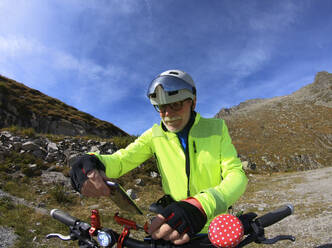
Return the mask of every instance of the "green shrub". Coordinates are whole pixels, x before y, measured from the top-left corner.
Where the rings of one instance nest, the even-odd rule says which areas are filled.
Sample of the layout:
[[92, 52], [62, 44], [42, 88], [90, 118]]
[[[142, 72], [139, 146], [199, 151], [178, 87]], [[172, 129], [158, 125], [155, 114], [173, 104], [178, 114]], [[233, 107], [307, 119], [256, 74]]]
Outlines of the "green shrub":
[[56, 184], [54, 188], [52, 189], [50, 193], [53, 199], [56, 200], [57, 203], [62, 204], [71, 203], [72, 201], [72, 200], [69, 194], [68, 195], [68, 190], [64, 185], [60, 184]]
[[0, 83], [0, 92], [7, 94], [8, 92], [8, 88], [5, 83], [1, 82]]
[[113, 141], [117, 148], [120, 149], [127, 147], [130, 143], [134, 142], [137, 137], [138, 136], [116, 136], [111, 139], [111, 141]]
[[35, 137], [36, 135], [36, 133], [34, 129], [32, 128], [28, 128], [26, 129], [22, 129], [21, 131], [22, 135], [30, 137]]
[[16, 206], [15, 205], [10, 197], [6, 196], [5, 196], [1, 198], [0, 199], [0, 209], [2, 209], [7, 210], [12, 209]]
[[27, 128], [21, 127], [14, 125], [12, 125], [12, 126], [0, 129], [3, 130], [5, 130], [11, 132], [11, 133], [16, 135], [27, 136], [31, 138], [32, 137], [36, 137], [36, 131], [32, 128]]

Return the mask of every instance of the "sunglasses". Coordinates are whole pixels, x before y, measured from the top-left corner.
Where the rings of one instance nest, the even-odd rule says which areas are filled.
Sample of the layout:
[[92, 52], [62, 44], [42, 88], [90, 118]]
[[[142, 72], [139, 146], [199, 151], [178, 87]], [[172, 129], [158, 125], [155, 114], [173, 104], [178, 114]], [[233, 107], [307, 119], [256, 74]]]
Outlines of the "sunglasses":
[[160, 105], [154, 105], [154, 109], [155, 108], [157, 112], [161, 113], [165, 113], [168, 107], [172, 110], [174, 111], [178, 111], [182, 109], [183, 105], [183, 104], [185, 101], [190, 99], [191, 98], [187, 98], [187, 99], [180, 101], [168, 104]]

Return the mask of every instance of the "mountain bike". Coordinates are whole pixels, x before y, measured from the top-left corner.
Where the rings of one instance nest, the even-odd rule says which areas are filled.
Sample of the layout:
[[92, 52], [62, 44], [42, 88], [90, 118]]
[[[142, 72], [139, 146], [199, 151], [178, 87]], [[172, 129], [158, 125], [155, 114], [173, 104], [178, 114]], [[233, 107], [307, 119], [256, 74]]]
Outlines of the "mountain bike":
[[[133, 221], [120, 217], [118, 213], [114, 214], [114, 218], [117, 223], [123, 226], [123, 232], [120, 234], [110, 228], [106, 228], [101, 226], [99, 214], [98, 210], [93, 209], [90, 217], [91, 223], [84, 222], [72, 216], [67, 213], [57, 209], [53, 209], [50, 214], [55, 219], [61, 222], [69, 227], [69, 235], [65, 236], [57, 233], [48, 234], [46, 238], [58, 238], [64, 241], [69, 241], [78, 240], [78, 247], [85, 248], [113, 247], [122, 248], [120, 247], [136, 248], [190, 248], [188, 247], [197, 248], [228, 247], [243, 247], [253, 242], [265, 244], [273, 244], [279, 241], [284, 240], [295, 241], [294, 237], [290, 235], [280, 235], [270, 239], [266, 238], [264, 228], [276, 223], [293, 213], [293, 205], [286, 205], [259, 217], [253, 212], [243, 214], [237, 217], [228, 214], [218, 216], [211, 222], [208, 234], [198, 234], [187, 243], [183, 245], [175, 245], [169, 242], [162, 240], [154, 240], [148, 236], [142, 240], [140, 240], [129, 237], [130, 231], [142, 229], [147, 231], [147, 225], [142, 226], [138, 225]], [[229, 228], [229, 232], [216, 233], [215, 230], [220, 230], [225, 227], [225, 222], [221, 221], [223, 219], [228, 220], [233, 218], [234, 222], [238, 220], [241, 227], [241, 231], [236, 243], [230, 244], [229, 241], [232, 231], [236, 230]], [[216, 241], [228, 240], [228, 244], [220, 242]]]

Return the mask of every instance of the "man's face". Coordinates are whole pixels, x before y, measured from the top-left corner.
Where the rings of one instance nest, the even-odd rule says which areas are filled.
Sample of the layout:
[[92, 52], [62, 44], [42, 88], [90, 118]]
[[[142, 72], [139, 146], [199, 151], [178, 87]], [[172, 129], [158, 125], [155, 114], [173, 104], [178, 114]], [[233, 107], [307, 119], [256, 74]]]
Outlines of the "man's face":
[[[160, 112], [160, 116], [164, 125], [165, 125], [168, 130], [168, 131], [173, 132], [175, 133], [180, 131], [185, 127], [189, 120], [190, 119], [191, 111], [194, 110], [196, 101], [191, 99], [188, 99], [181, 102], [183, 103], [179, 102], [173, 103], [160, 106], [161, 111]], [[180, 104], [180, 107], [182, 103], [182, 108], [178, 109]], [[171, 107], [173, 106], [177, 106], [178, 107], [173, 108]]]

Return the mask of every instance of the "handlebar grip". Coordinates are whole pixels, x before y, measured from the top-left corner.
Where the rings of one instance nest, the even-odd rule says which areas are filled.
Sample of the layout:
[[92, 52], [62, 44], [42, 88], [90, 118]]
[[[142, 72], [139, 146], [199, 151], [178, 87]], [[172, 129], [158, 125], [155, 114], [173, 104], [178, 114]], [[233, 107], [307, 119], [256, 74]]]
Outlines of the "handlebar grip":
[[51, 209], [50, 215], [55, 219], [63, 223], [68, 226], [75, 226], [73, 225], [79, 220], [66, 213], [62, 211], [57, 209], [53, 209], [52, 211]]
[[274, 211], [268, 213], [256, 219], [257, 222], [264, 228], [274, 224], [279, 221], [292, 214], [293, 214], [294, 210], [294, 209], [293, 205], [289, 204], [288, 204]]

